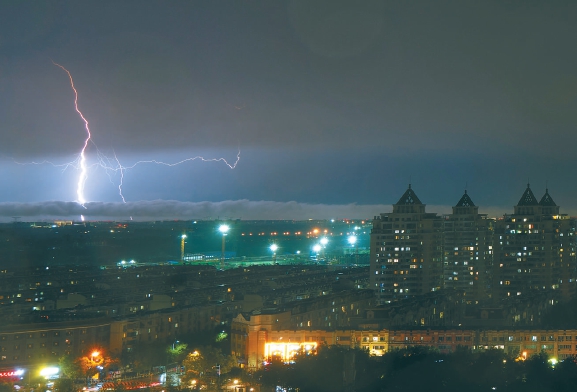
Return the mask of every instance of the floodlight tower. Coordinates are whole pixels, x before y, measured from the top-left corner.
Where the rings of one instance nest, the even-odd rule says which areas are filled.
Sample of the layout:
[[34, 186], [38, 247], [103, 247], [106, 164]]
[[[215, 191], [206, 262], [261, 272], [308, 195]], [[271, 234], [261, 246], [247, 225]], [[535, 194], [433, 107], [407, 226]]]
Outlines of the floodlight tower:
[[187, 237], [187, 235], [186, 234], [182, 234], [181, 237], [181, 243], [180, 247], [181, 253], [181, 263], [184, 263], [185, 249], [185, 241]]
[[355, 245], [357, 241], [357, 237], [354, 235], [350, 235], [348, 238], [348, 243], [352, 246], [355, 253], [355, 264], [358, 264], [358, 247], [355, 247]]
[[224, 270], [225, 252], [225, 238], [230, 228], [227, 224], [223, 224], [217, 229], [221, 232], [222, 236], [222, 244], [221, 263], [221, 269]]
[[276, 264], [276, 252], [278, 249], [278, 245], [274, 243], [272, 244], [271, 244], [269, 248], [273, 253], [273, 264]]
[[323, 247], [319, 244], [315, 244], [313, 247], [313, 251], [315, 252], [316, 256], [316, 260], [318, 263], [319, 259], [318, 261], [318, 256], [322, 248]]
[[326, 247], [329, 241], [327, 237], [323, 237], [322, 239], [321, 237], [320, 244], [322, 245], [323, 257], [326, 263]]

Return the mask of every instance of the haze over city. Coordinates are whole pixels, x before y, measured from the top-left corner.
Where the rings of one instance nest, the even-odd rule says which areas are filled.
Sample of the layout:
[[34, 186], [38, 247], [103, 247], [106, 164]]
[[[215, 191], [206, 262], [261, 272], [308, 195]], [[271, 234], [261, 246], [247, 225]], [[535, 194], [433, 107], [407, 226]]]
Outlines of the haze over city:
[[[5, 221], [16, 215], [25, 219], [74, 217], [83, 212], [94, 219], [150, 219], [182, 217], [287, 218], [369, 217], [389, 209], [410, 182], [430, 211], [448, 212], [466, 188], [481, 212], [496, 216], [510, 211], [529, 181], [537, 194], [547, 188], [564, 213], [575, 214], [573, 173], [577, 118], [577, 53], [572, 49], [577, 37], [575, 2], [561, 1], [545, 5], [541, 2], [354, 2], [332, 1], [239, 2], [162, 2], [158, 1], [64, 2], [4, 2], [0, 7], [0, 143], [0, 213]], [[124, 172], [122, 190], [126, 205], [119, 194], [120, 174], [91, 166], [85, 188], [88, 211], [76, 205], [77, 168], [20, 164], [48, 160], [58, 166], [75, 160], [86, 138], [85, 126], [74, 107], [74, 96], [67, 75], [53, 61], [71, 71], [78, 94], [78, 106], [90, 124], [92, 138], [85, 151], [88, 164], [98, 163], [95, 144], [113, 162], [128, 167], [141, 160], [175, 162], [197, 156], [234, 163], [240, 154], [234, 170], [221, 161], [193, 160], [174, 167], [142, 164]]]

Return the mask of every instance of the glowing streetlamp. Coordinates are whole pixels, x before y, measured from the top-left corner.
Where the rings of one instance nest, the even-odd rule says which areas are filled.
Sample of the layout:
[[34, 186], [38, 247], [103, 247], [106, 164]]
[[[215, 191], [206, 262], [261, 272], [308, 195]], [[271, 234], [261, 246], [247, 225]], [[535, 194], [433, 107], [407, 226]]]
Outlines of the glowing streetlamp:
[[98, 350], [93, 350], [93, 351], [84, 356], [82, 360], [81, 364], [83, 371], [88, 377], [89, 379], [94, 378], [98, 379], [100, 376], [100, 372], [103, 368], [105, 360], [102, 352]]
[[224, 270], [225, 250], [225, 237], [227, 234], [230, 228], [227, 224], [223, 224], [219, 226], [218, 230], [221, 232], [222, 236], [222, 245], [221, 264], [221, 269]]
[[271, 244], [269, 248], [273, 253], [273, 263], [276, 263], [276, 252], [278, 249], [278, 245], [273, 243], [274, 244]]
[[354, 247], [357, 241], [357, 237], [353, 235], [350, 235], [348, 238], [348, 243], [353, 247]]
[[181, 243], [180, 247], [181, 253], [181, 262], [184, 262], [185, 248], [185, 241], [187, 237], [187, 235], [186, 234], [182, 234], [181, 237]]

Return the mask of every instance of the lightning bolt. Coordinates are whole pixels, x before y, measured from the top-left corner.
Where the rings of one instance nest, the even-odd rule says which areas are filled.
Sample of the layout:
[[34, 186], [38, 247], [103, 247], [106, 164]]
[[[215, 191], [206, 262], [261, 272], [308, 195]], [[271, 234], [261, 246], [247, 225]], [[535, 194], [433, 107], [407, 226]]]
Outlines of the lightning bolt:
[[[206, 158], [202, 156], [196, 156], [188, 158], [172, 163], [152, 159], [138, 161], [128, 166], [123, 166], [114, 151], [114, 159], [110, 158], [101, 152], [92, 138], [92, 133], [90, 129], [88, 121], [80, 109], [78, 103], [78, 92], [75, 86], [72, 74], [62, 65], [52, 61], [54, 65], [62, 69], [67, 75], [69, 79], [70, 85], [74, 93], [74, 108], [84, 123], [84, 128], [86, 132], [86, 137], [76, 158], [70, 162], [58, 164], [46, 160], [39, 162], [35, 161], [24, 163], [14, 161], [18, 164], [29, 165], [27, 164], [38, 165], [49, 164], [55, 167], [62, 168], [63, 173], [70, 168], [74, 168], [80, 172], [78, 177], [76, 189], [77, 201], [80, 205], [86, 209], [87, 200], [84, 193], [89, 171], [94, 168], [100, 168], [104, 169], [111, 183], [115, 184], [110, 173], [119, 174], [118, 193], [123, 203], [127, 203], [123, 192], [123, 188], [125, 173], [139, 165], [146, 164], [156, 164], [171, 167], [183, 164], [187, 162], [198, 160], [205, 162], [222, 162], [227, 165], [230, 169], [235, 169], [240, 159], [240, 147], [238, 150], [235, 161], [231, 163], [224, 158]], [[93, 145], [96, 152], [96, 162], [88, 165], [86, 152], [90, 143]], [[80, 217], [84, 220], [83, 216]]]
[[51, 62], [66, 72], [69, 78], [70, 84], [74, 94], [74, 105], [76, 111], [84, 122], [87, 136], [80, 151], [78, 160], [79, 164], [80, 174], [77, 183], [77, 187], [76, 191], [78, 203], [85, 208], [86, 199], [84, 195], [84, 189], [88, 176], [88, 170], [86, 162], [86, 150], [91, 139], [91, 133], [88, 121], [78, 107], [78, 93], [75, 87], [71, 73], [63, 66], [53, 61]]

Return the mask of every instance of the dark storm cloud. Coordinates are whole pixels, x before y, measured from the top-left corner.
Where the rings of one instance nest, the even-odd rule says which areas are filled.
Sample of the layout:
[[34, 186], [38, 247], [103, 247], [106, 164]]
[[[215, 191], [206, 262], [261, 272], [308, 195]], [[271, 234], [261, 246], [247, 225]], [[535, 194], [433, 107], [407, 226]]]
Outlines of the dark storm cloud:
[[[448, 206], [468, 182], [475, 184], [482, 205], [512, 206], [527, 177], [543, 186], [548, 181], [556, 186], [556, 199], [568, 206], [577, 188], [566, 180], [574, 176], [573, 147], [577, 141], [577, 23], [577, 2], [500, 1], [416, 2], [350, 1], [219, 2], [126, 0], [122, 1], [3, 2], [0, 6], [0, 156], [19, 160], [64, 159], [77, 152], [85, 137], [83, 125], [73, 107], [73, 95], [65, 73], [51, 64], [51, 58], [70, 69], [79, 91], [79, 105], [92, 126], [94, 142], [105, 152], [145, 159], [188, 150], [195, 156], [198, 149], [229, 150], [240, 146], [244, 157], [235, 172], [219, 175], [185, 172], [163, 173], [161, 178], [128, 172], [126, 188], [131, 200], [158, 198], [213, 201], [238, 199], [310, 202], [316, 204], [357, 202], [372, 205], [392, 203], [401, 194], [412, 175], [420, 183], [424, 199]], [[0, 195], [5, 200], [33, 200], [52, 198], [66, 190], [65, 201], [74, 194], [72, 179], [65, 186], [41, 174], [25, 173], [8, 159], [0, 169], [5, 186]], [[95, 148], [91, 144], [88, 157], [94, 159]], [[102, 188], [90, 182], [92, 194]], [[115, 194], [99, 200], [118, 200]]]
[[[542, 128], [554, 136], [575, 137], [566, 132], [577, 124], [576, 52], [572, 49], [577, 29], [569, 16], [577, 5], [559, 2], [544, 7], [528, 2], [511, 3], [491, 2], [361, 2], [298, 0], [273, 4], [177, 2], [86, 2], [40, 3], [39, 7], [18, 3], [5, 6], [4, 40], [0, 44], [3, 66], [4, 97], [10, 104], [3, 112], [3, 152], [34, 153], [56, 150], [75, 151], [83, 135], [81, 124], [71, 105], [72, 95], [65, 74], [49, 62], [51, 57], [68, 67], [77, 80], [81, 104], [95, 131], [95, 141], [105, 148], [148, 150], [162, 147], [242, 145], [251, 146], [308, 145], [325, 146], [379, 143], [393, 150], [410, 140], [415, 148], [458, 148], [481, 133], [507, 145], [518, 143], [529, 149], [553, 148], [555, 142], [534, 142]], [[33, 135], [43, 142], [22, 142]], [[14, 18], [19, 14], [31, 15], [28, 19]], [[7, 136], [18, 130], [20, 137]]]

